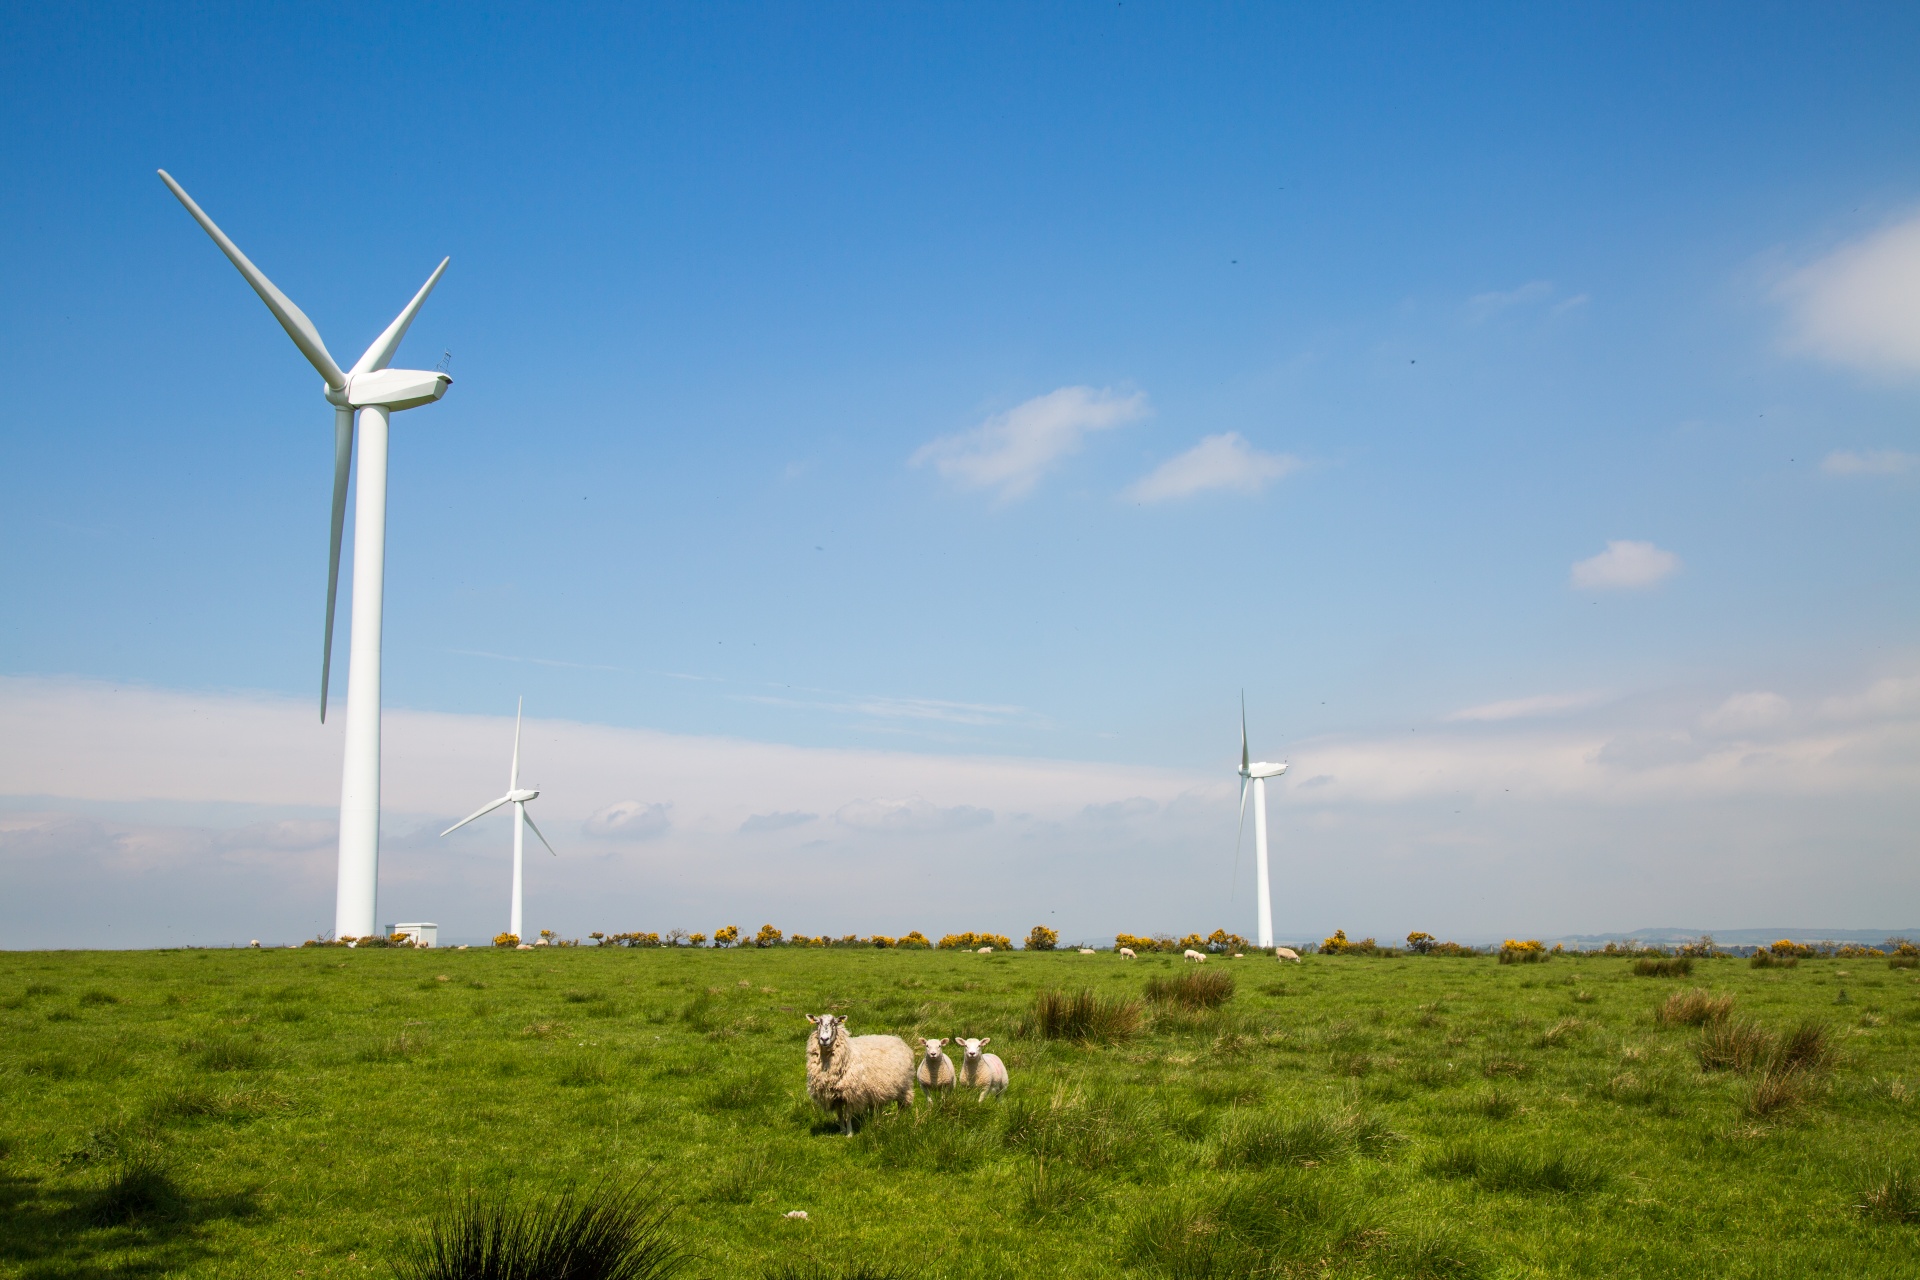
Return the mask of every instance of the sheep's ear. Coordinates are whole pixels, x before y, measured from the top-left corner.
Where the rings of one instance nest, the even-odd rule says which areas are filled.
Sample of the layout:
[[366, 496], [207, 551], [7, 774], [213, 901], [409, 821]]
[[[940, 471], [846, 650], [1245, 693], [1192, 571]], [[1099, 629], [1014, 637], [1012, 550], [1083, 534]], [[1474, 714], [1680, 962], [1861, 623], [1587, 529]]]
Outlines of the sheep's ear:
[[979, 1041], [980, 1045], [983, 1047], [990, 1043], [990, 1037], [982, 1037]]
[[817, 1024], [817, 1018], [813, 1015], [803, 1015], [810, 1024]]
[[947, 1038], [940, 1038], [937, 1042], [939, 1046], [944, 1047], [950, 1042]]

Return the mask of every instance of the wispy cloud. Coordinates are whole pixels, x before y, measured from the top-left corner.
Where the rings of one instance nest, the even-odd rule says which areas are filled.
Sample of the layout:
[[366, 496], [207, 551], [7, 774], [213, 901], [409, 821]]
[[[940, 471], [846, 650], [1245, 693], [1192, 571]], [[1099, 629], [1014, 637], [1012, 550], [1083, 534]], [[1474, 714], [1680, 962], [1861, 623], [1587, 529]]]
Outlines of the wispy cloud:
[[1475, 322], [1484, 321], [1512, 308], [1542, 303], [1553, 295], [1555, 285], [1549, 280], [1534, 280], [1511, 290], [1485, 292], [1471, 296], [1466, 303], [1467, 318]]
[[1114, 428], [1144, 417], [1150, 412], [1144, 392], [1127, 394], [1084, 386], [1068, 386], [1027, 401], [1005, 413], [991, 417], [976, 428], [934, 440], [917, 451], [909, 461], [915, 466], [932, 463], [941, 475], [962, 488], [997, 490], [1000, 502], [1025, 497], [1056, 461], [1077, 451], [1088, 433]]
[[1792, 309], [1790, 347], [1841, 364], [1884, 373], [1920, 372], [1920, 215], [1852, 241], [1788, 276], [1777, 288], [1777, 296]]
[[664, 834], [671, 828], [670, 803], [651, 803], [633, 800], [615, 802], [591, 814], [583, 824], [583, 829], [588, 836], [630, 839], [650, 839]]
[[815, 821], [818, 815], [809, 812], [795, 811], [776, 812], [752, 814], [743, 821], [739, 829], [742, 834], [762, 833], [783, 830]]
[[1920, 463], [1920, 456], [1896, 450], [1856, 451], [1843, 450], [1830, 453], [1822, 460], [1821, 470], [1830, 475], [1843, 476], [1904, 474]]
[[1289, 455], [1262, 453], [1236, 432], [1208, 436], [1187, 452], [1170, 459], [1123, 491], [1122, 497], [1136, 502], [1155, 503], [1186, 498], [1206, 491], [1221, 490], [1253, 494], [1300, 468], [1301, 461]]
[[529, 656], [509, 655], [486, 651], [463, 649], [450, 649], [445, 652], [457, 655], [551, 667], [624, 673], [625, 669], [616, 666], [584, 663]]
[[1605, 700], [1606, 695], [1594, 691], [1562, 694], [1544, 694], [1489, 703], [1462, 709], [1446, 716], [1448, 722], [1499, 722], [1545, 716], [1593, 707]]
[[1648, 542], [1625, 540], [1611, 540], [1603, 552], [1573, 564], [1570, 579], [1574, 587], [1584, 589], [1634, 589], [1650, 587], [1673, 575], [1682, 566], [1679, 557]]
[[896, 833], [915, 832], [959, 831], [989, 824], [995, 819], [992, 810], [968, 805], [941, 808], [919, 797], [908, 799], [859, 799], [842, 806], [835, 814], [835, 820], [845, 826], [858, 830]]
[[1733, 694], [1719, 706], [1701, 718], [1701, 726], [1711, 732], [1725, 734], [1751, 732], [1775, 726], [1785, 721], [1791, 711], [1791, 703], [1781, 695], [1767, 691], [1751, 691]]

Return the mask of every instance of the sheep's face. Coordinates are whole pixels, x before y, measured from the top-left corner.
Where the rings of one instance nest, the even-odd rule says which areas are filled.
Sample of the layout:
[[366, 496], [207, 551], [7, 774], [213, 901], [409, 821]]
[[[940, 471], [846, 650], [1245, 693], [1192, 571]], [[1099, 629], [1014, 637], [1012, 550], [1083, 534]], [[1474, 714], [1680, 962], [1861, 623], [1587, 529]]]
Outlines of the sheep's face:
[[808, 1020], [815, 1025], [820, 1045], [824, 1049], [832, 1044], [836, 1029], [844, 1026], [846, 1020], [844, 1016], [824, 1014], [818, 1017], [808, 1016]]
[[977, 1039], [958, 1039], [957, 1042], [964, 1047], [964, 1056], [970, 1062], [977, 1062], [980, 1058], [983, 1047], [990, 1042], [990, 1036]]
[[944, 1046], [950, 1042], [946, 1038], [928, 1039], [923, 1040], [926, 1058], [930, 1060], [940, 1056]]

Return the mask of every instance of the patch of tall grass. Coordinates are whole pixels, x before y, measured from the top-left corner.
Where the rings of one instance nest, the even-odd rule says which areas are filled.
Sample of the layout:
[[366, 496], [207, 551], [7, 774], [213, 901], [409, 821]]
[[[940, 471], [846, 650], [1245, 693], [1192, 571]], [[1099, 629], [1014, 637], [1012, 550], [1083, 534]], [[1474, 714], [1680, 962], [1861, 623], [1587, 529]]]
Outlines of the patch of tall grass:
[[1730, 1016], [1735, 999], [1730, 993], [1715, 997], [1701, 987], [1690, 990], [1669, 995], [1656, 1012], [1655, 1020], [1661, 1026], [1698, 1026], [1724, 1021]]
[[1173, 975], [1151, 977], [1145, 984], [1146, 999], [1157, 1004], [1175, 1004], [1190, 1010], [1212, 1009], [1220, 1006], [1234, 995], [1235, 983], [1232, 975], [1221, 970], [1190, 969]]
[[1381, 1118], [1349, 1112], [1337, 1114], [1319, 1113], [1289, 1120], [1270, 1112], [1243, 1110], [1232, 1112], [1222, 1123], [1211, 1161], [1220, 1168], [1266, 1168], [1288, 1165], [1307, 1167], [1330, 1163], [1353, 1156], [1378, 1157], [1402, 1139]]
[[401, 1280], [661, 1280], [682, 1274], [693, 1262], [692, 1255], [667, 1233], [672, 1209], [664, 1200], [601, 1186], [582, 1194], [569, 1191], [551, 1201], [522, 1206], [489, 1193], [471, 1192], [457, 1207], [431, 1222], [425, 1237], [404, 1251], [395, 1269]]
[[1685, 956], [1673, 957], [1647, 957], [1635, 961], [1632, 972], [1637, 976], [1658, 977], [1682, 977], [1691, 975], [1693, 964], [1692, 958]]
[[1111, 1043], [1132, 1039], [1140, 1029], [1141, 1009], [1139, 1002], [1117, 998], [1102, 997], [1088, 989], [1070, 993], [1054, 990], [1043, 991], [1037, 996], [1030, 1015], [1029, 1029], [1042, 1038], [1102, 1043]]
[[143, 1149], [126, 1153], [116, 1162], [104, 1183], [86, 1200], [85, 1211], [87, 1221], [104, 1228], [178, 1216], [184, 1205], [185, 1199], [170, 1167], [158, 1153]]
[[1543, 1152], [1475, 1143], [1457, 1143], [1442, 1149], [1427, 1161], [1427, 1171], [1440, 1176], [1472, 1181], [1486, 1190], [1541, 1194], [1587, 1194], [1604, 1188], [1611, 1178], [1607, 1167], [1581, 1151], [1563, 1148]]
[[1897, 1166], [1884, 1169], [1862, 1188], [1855, 1209], [1864, 1216], [1897, 1223], [1920, 1223], [1920, 1174], [1911, 1168]]

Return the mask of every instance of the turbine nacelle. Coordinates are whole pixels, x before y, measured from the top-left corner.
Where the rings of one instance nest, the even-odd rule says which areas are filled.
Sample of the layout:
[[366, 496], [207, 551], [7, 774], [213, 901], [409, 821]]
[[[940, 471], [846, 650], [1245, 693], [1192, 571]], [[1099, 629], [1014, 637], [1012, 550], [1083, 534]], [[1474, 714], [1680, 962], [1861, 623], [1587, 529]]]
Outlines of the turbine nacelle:
[[349, 374], [343, 391], [327, 391], [327, 399], [338, 407], [351, 408], [382, 407], [395, 412], [435, 402], [443, 396], [452, 379], [444, 372], [389, 368]]
[[540, 793], [536, 790], [516, 789], [509, 792], [505, 799], [510, 802], [523, 803], [537, 798]]
[[1287, 762], [1274, 763], [1262, 762], [1252, 762], [1244, 766], [1243, 777], [1251, 779], [1263, 779], [1277, 777], [1285, 773], [1289, 766]]

